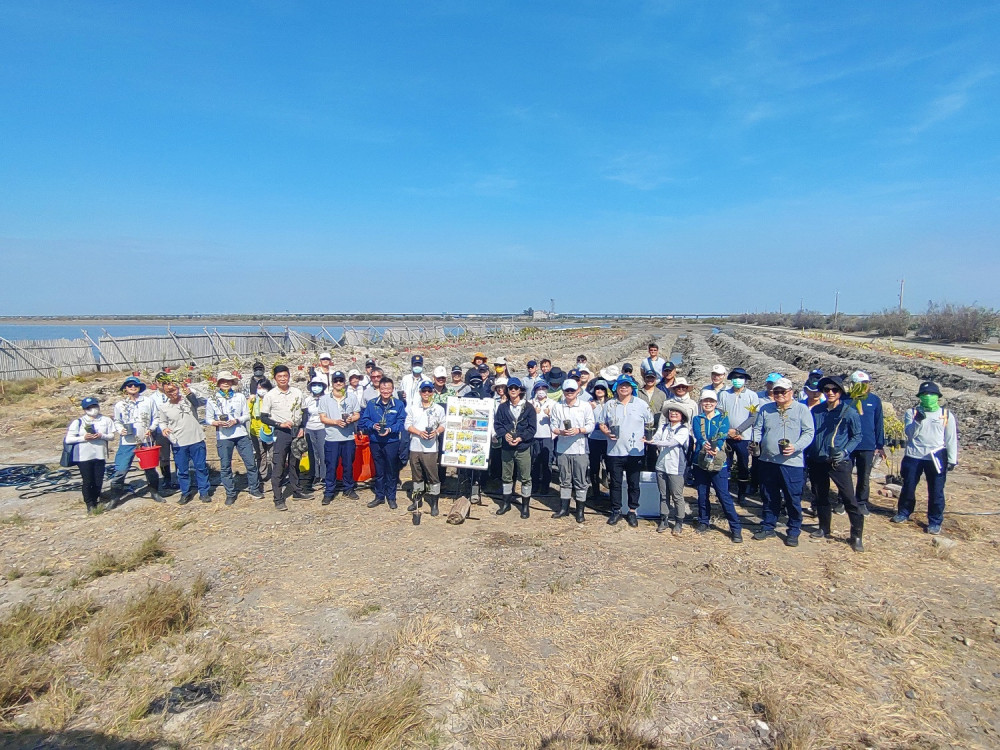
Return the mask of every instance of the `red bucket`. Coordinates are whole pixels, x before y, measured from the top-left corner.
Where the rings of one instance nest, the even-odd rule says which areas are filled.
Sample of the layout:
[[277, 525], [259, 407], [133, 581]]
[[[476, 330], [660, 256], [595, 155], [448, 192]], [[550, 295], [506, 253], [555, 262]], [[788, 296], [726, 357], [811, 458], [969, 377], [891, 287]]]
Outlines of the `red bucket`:
[[138, 459], [140, 468], [144, 470], [151, 469], [155, 469], [159, 463], [160, 445], [154, 445], [147, 447], [140, 447], [136, 449], [135, 454]]

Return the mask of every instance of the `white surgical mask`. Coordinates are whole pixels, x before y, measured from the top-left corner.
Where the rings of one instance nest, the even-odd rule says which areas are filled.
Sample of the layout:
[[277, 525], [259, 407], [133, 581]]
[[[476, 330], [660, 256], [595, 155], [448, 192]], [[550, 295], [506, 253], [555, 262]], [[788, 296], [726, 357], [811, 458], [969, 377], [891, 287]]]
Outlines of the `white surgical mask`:
[[316, 385], [318, 386], [312, 386], [310, 389], [312, 393], [318, 395], [322, 393], [324, 389], [323, 387]]
[[256, 393], [257, 396], [261, 398], [265, 396], [268, 391], [266, 390], [268, 389], [258, 389]]
[[100, 412], [100, 407], [90, 407], [85, 410], [85, 414], [91, 417], [95, 417], [99, 416]]

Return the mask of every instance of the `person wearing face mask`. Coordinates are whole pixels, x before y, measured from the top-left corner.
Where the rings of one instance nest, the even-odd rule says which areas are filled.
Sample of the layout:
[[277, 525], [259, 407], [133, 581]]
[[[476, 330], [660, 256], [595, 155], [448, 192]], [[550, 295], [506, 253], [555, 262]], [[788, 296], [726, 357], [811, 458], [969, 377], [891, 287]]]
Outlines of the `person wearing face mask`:
[[328, 352], [322, 352], [319, 357], [319, 366], [314, 368], [310, 366], [309, 371], [310, 382], [318, 379], [322, 381], [327, 390], [330, 389], [332, 376], [334, 369], [332, 365], [332, 355]]
[[536, 429], [531, 448], [531, 474], [532, 486], [539, 495], [549, 495], [551, 492], [553, 444], [550, 416], [552, 408], [556, 402], [552, 401], [548, 398], [548, 384], [540, 380], [533, 387], [531, 402], [536, 414]]
[[926, 478], [928, 494], [928, 524], [925, 532], [934, 535], [940, 534], [945, 506], [944, 489], [948, 473], [956, 468], [958, 461], [958, 440], [956, 419], [950, 411], [941, 407], [939, 401], [942, 395], [937, 383], [927, 381], [920, 384], [917, 395], [920, 406], [912, 407], [905, 412], [903, 420], [906, 444], [900, 470], [903, 480], [896, 513], [890, 520], [894, 523], [905, 523], [915, 509], [915, 493], [922, 475]]
[[313, 490], [315, 484], [324, 485], [326, 477], [325, 454], [325, 446], [326, 428], [320, 419], [321, 413], [319, 402], [327, 390], [328, 382], [338, 376], [342, 385], [346, 379], [341, 371], [332, 371], [312, 378], [308, 385], [308, 391], [303, 400], [303, 409], [304, 427], [308, 443], [308, 450], [311, 478], [304, 481], [304, 490], [308, 492]]
[[243, 387], [243, 391], [248, 400], [256, 394], [259, 384], [267, 380], [265, 372], [265, 365], [259, 361], [255, 361], [252, 367], [252, 374]]
[[83, 499], [89, 516], [97, 510], [104, 478], [106, 462], [108, 457], [108, 444], [116, 432], [114, 422], [108, 417], [102, 415], [97, 397], [86, 397], [80, 402], [84, 414], [70, 423], [64, 442], [74, 446], [72, 458], [77, 467], [81, 478]]
[[[114, 405], [114, 422], [121, 439], [115, 455], [115, 473], [111, 480], [113, 496], [108, 509], [113, 509], [126, 493], [125, 480], [132, 465], [136, 449], [146, 441], [152, 421], [153, 406], [151, 401], [142, 396], [147, 387], [136, 376], [129, 376], [124, 382], [120, 389], [125, 396]], [[159, 478], [155, 468], [144, 470], [148, 490], [154, 502], [166, 502], [159, 493]]]
[[729, 426], [726, 444], [732, 452], [736, 465], [737, 496], [736, 503], [745, 506], [748, 486], [750, 482], [750, 457], [748, 448], [750, 435], [756, 416], [760, 401], [756, 393], [745, 387], [751, 376], [742, 368], [734, 368], [728, 375], [731, 387], [719, 393], [718, 408], [729, 420]]
[[403, 376], [400, 383], [398, 396], [408, 404], [419, 403], [419, 384], [426, 379], [423, 374], [423, 369], [424, 359], [421, 354], [416, 354], [411, 357], [411, 372]]
[[885, 459], [884, 444], [884, 418], [882, 402], [878, 396], [870, 391], [870, 379], [867, 373], [859, 370], [851, 375], [848, 399], [858, 412], [861, 420], [861, 441], [851, 454], [851, 460], [857, 472], [855, 492], [862, 514], [867, 516], [870, 512], [868, 504], [870, 497], [870, 475], [876, 456]]
[[238, 380], [228, 370], [219, 373], [216, 379], [217, 390], [207, 400], [205, 410], [205, 424], [216, 428], [216, 447], [220, 462], [220, 474], [226, 494], [225, 505], [234, 505], [237, 495], [232, 465], [233, 452], [238, 453], [246, 469], [249, 495], [256, 499], [264, 499], [260, 478], [248, 429], [250, 410], [245, 395], [233, 389]]
[[345, 386], [343, 372], [333, 372], [331, 391], [319, 399], [319, 418], [325, 430], [324, 447], [325, 483], [322, 505], [329, 505], [337, 494], [337, 481], [338, 463], [341, 473], [340, 487], [346, 499], [355, 500], [360, 499], [355, 489], [354, 462], [356, 447], [355, 438], [357, 423], [364, 405], [355, 391], [351, 392]]
[[248, 407], [250, 414], [250, 421], [249, 432], [254, 451], [255, 462], [261, 482], [266, 482], [270, 479], [271, 463], [270, 451], [274, 443], [273, 428], [263, 423], [260, 417], [262, 400], [266, 394], [273, 386], [267, 378], [257, 382], [255, 391], [248, 400]]
[[504, 378], [509, 380], [510, 374], [508, 367], [506, 357], [499, 357], [494, 360], [493, 367], [493, 375], [494, 379]]

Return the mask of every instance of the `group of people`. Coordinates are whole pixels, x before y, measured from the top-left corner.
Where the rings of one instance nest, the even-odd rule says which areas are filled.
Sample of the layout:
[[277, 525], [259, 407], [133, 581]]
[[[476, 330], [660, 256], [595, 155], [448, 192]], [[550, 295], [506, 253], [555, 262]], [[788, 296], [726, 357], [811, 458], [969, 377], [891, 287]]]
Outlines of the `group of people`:
[[[882, 404], [864, 371], [841, 377], [813, 371], [797, 395], [791, 381], [779, 373], [769, 373], [760, 392], [750, 389], [751, 375], [743, 368], [712, 367], [710, 383], [695, 391], [653, 342], [640, 364], [638, 381], [630, 362], [591, 371], [583, 354], [567, 372], [546, 359], [527, 361], [525, 374], [513, 375], [506, 360], [475, 353], [470, 366], [439, 366], [425, 373], [422, 354], [411, 356], [410, 370], [397, 383], [370, 359], [364, 371], [336, 369], [327, 351], [309, 371], [305, 392], [292, 384], [289, 367], [277, 364], [267, 378], [263, 363], [256, 363], [248, 380], [220, 371], [206, 400], [162, 373], [152, 390], [136, 377], [126, 377], [111, 416], [104, 416], [95, 397], [82, 400], [83, 415], [71, 423], [66, 436], [82, 478], [84, 502], [90, 512], [98, 507], [110, 444], [117, 440], [110, 506], [126, 495], [124, 484], [138, 445], [161, 445], [159, 469], [145, 469], [148, 495], [158, 503], [171, 486], [170, 457], [174, 459], [180, 503], [211, 500], [204, 427], [213, 427], [227, 506], [238, 496], [232, 465], [234, 452], [243, 460], [250, 497], [263, 500], [263, 481], [270, 480], [275, 509], [286, 510], [285, 485], [295, 499], [309, 498], [319, 484], [325, 506], [339, 495], [358, 501], [354, 467], [358, 435], [366, 436], [374, 464], [370, 509], [383, 504], [396, 510], [400, 468], [408, 463], [412, 476], [409, 511], [419, 511], [425, 502], [436, 517], [444, 474], [440, 461], [450, 396], [490, 401], [493, 416], [487, 475], [500, 488], [499, 516], [519, 505], [521, 518], [529, 518], [532, 493], [549, 495], [554, 473], [558, 476], [558, 506], [552, 516], [583, 522], [588, 499], [610, 501], [607, 523], [637, 526], [642, 472], [654, 472], [661, 501], [658, 530], [681, 534], [688, 515], [684, 486], [697, 488], [696, 532], [709, 531], [712, 491], [718, 497], [734, 543], [742, 542], [742, 521], [736, 507], [759, 493], [763, 518], [754, 540], [773, 539], [780, 514], [787, 515], [786, 546], [797, 546], [803, 523], [802, 498], [807, 479], [813, 491], [814, 539], [830, 537], [833, 514], [848, 514], [851, 547], [861, 553], [872, 467], [886, 456]], [[915, 489], [923, 476], [928, 488], [928, 533], [940, 534], [944, 508], [944, 483], [958, 461], [957, 420], [939, 404], [940, 388], [925, 381], [904, 416], [905, 446], [900, 472], [904, 481], [894, 522], [906, 522], [915, 507]], [[478, 497], [479, 470], [461, 469], [471, 495]], [[831, 501], [831, 485], [837, 488], [839, 501]], [[299, 472], [305, 455], [309, 471]]]

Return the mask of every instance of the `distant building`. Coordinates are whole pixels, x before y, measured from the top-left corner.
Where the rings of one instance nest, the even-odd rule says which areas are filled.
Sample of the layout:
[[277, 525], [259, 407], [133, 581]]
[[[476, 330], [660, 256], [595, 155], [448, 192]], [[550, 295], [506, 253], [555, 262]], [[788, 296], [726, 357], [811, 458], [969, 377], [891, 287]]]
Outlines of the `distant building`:
[[556, 317], [555, 315], [547, 311], [541, 310], [532, 310], [531, 313], [532, 320], [536, 321], [543, 320], [547, 320], [552, 319]]

